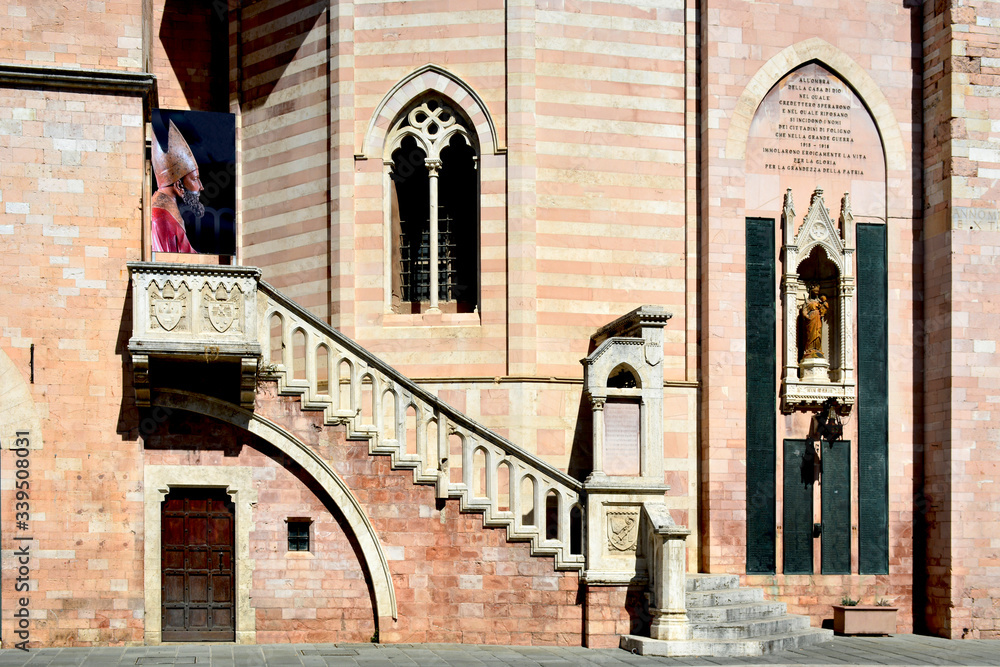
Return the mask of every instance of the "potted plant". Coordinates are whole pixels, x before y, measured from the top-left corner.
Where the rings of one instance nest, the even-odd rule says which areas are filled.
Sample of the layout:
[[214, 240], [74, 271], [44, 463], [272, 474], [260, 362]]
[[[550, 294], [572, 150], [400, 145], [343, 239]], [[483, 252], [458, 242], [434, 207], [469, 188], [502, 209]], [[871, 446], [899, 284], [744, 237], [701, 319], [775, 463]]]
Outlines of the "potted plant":
[[854, 635], [888, 635], [896, 632], [896, 616], [897, 608], [891, 605], [891, 601], [881, 598], [877, 599], [874, 605], [860, 605], [858, 600], [844, 597], [839, 605], [833, 605], [834, 613], [834, 630], [837, 634]]

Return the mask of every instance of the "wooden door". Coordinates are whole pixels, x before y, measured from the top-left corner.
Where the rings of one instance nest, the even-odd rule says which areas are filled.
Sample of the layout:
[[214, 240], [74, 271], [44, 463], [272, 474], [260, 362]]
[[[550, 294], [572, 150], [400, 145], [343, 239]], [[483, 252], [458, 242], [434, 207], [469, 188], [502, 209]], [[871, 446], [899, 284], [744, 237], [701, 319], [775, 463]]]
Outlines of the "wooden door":
[[162, 641], [235, 641], [234, 568], [234, 507], [222, 489], [179, 489], [171, 492], [162, 503], [161, 531], [162, 553]]

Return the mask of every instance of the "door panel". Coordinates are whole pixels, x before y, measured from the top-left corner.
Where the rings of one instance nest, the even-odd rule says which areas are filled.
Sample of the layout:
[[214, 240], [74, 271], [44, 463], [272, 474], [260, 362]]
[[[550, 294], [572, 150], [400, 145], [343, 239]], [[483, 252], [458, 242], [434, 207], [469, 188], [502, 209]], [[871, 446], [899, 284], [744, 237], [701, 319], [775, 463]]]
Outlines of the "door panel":
[[235, 641], [234, 578], [233, 574], [234, 508], [223, 490], [179, 489], [171, 492], [162, 504], [162, 641]]

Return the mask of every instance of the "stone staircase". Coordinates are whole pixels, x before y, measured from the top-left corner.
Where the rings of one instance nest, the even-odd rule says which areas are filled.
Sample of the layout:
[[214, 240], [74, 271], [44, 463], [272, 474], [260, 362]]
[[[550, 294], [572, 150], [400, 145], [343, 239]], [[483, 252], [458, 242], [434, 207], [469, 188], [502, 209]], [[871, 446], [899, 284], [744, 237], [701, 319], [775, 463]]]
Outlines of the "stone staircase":
[[691, 574], [686, 579], [686, 601], [690, 635], [688, 640], [666, 641], [631, 635], [622, 638], [621, 648], [643, 655], [670, 656], [703, 656], [726, 657], [756, 656], [803, 647], [832, 639], [833, 631], [811, 627], [809, 617], [788, 614], [785, 603], [765, 601], [762, 588], [739, 588], [739, 577], [735, 575]]
[[412, 469], [414, 484], [435, 485], [438, 499], [458, 499], [462, 512], [481, 512], [485, 526], [505, 528], [508, 540], [529, 542], [532, 556], [554, 556], [556, 570], [582, 570], [586, 560], [574, 536], [582, 533], [583, 513], [580, 482], [457, 411], [318, 318], [262, 280], [257, 295], [260, 317], [258, 334], [262, 344], [262, 378], [276, 381], [279, 394], [299, 396], [303, 410], [323, 411], [325, 424], [345, 424], [349, 439], [368, 441], [371, 455], [389, 455], [393, 469]]

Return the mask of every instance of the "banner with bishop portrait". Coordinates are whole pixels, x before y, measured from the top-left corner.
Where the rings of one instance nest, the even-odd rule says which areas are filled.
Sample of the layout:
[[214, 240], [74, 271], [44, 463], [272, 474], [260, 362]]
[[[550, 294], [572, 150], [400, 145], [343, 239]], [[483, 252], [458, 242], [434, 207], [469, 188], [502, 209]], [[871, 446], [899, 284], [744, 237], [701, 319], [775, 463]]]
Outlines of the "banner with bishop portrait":
[[151, 218], [151, 248], [153, 252], [234, 255], [236, 246], [236, 193], [235, 118], [233, 114], [155, 109], [152, 113], [153, 139], [151, 149], [151, 159], [153, 172]]

